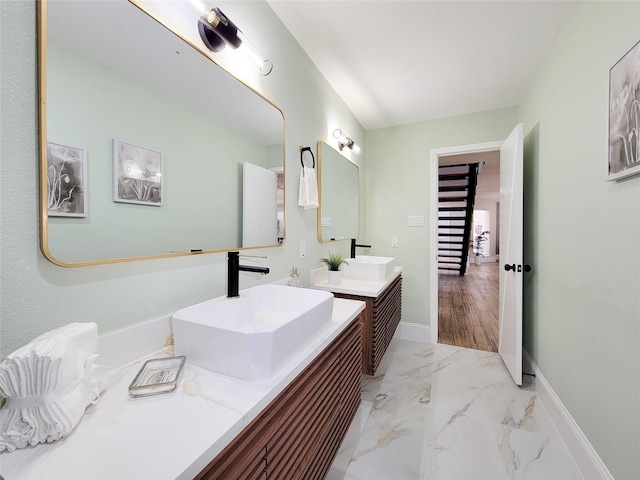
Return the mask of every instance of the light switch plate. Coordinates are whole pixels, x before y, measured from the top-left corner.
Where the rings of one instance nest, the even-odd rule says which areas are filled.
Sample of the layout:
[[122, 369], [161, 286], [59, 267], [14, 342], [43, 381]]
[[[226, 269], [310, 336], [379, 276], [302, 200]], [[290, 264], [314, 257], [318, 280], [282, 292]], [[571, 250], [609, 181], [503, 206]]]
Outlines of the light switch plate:
[[307, 254], [307, 248], [306, 241], [300, 241], [300, 258], [302, 259], [306, 258]]
[[420, 227], [425, 225], [425, 220], [424, 216], [420, 215], [421, 216], [409, 216], [409, 221], [408, 225], [411, 227]]

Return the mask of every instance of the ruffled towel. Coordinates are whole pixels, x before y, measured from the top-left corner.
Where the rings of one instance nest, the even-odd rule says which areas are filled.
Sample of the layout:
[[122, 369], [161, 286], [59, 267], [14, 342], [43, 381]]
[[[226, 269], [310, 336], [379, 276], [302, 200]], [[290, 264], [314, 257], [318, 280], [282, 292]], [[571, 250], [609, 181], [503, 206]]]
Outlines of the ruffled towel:
[[72, 323], [44, 334], [9, 355], [0, 365], [0, 396], [6, 398], [6, 403], [0, 412], [0, 452], [6, 450], [10, 452], [31, 445], [54, 441], [69, 435], [81, 419], [87, 406], [96, 402], [105, 385], [103, 380], [90, 378], [97, 345], [97, 325], [93, 323]]
[[315, 169], [310, 167], [303, 166], [301, 169], [300, 178], [300, 184], [298, 205], [304, 207], [305, 210], [319, 207], [317, 182], [316, 177]]

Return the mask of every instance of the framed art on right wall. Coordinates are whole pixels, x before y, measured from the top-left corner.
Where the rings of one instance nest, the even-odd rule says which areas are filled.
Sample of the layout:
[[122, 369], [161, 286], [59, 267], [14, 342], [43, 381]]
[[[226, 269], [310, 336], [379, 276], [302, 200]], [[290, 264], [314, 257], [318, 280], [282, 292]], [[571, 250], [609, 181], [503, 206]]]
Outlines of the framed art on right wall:
[[633, 175], [640, 174], [640, 40], [609, 70], [608, 156], [607, 161], [607, 180], [618, 180]]

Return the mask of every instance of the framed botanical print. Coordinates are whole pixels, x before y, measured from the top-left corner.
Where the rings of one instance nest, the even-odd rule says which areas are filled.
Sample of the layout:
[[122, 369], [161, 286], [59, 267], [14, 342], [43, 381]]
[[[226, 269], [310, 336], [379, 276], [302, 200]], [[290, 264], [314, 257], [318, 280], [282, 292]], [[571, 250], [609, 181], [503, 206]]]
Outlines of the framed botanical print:
[[48, 216], [87, 217], [87, 168], [85, 151], [81, 148], [54, 143], [47, 141], [47, 181], [48, 203]]
[[121, 202], [155, 206], [163, 206], [163, 158], [162, 153], [149, 149], [120, 141], [114, 140], [113, 154], [114, 178], [113, 194], [115, 202]]
[[640, 40], [609, 70], [609, 106], [607, 180], [616, 180], [640, 173]]

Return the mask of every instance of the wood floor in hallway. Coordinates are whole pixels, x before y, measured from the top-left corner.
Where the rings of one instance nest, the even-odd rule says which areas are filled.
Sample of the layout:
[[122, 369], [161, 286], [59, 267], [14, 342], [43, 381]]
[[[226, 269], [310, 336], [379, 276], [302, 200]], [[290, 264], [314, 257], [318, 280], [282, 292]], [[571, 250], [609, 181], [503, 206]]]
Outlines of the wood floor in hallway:
[[499, 323], [498, 318], [499, 286], [499, 262], [491, 262], [478, 265], [471, 265], [464, 276], [440, 272], [438, 276], [438, 341], [445, 344], [493, 352], [498, 352]]

